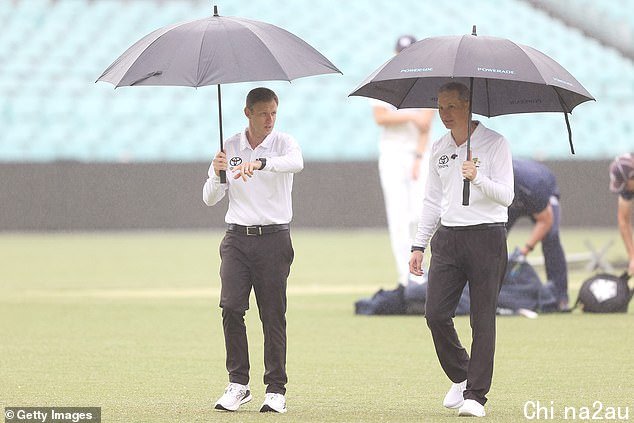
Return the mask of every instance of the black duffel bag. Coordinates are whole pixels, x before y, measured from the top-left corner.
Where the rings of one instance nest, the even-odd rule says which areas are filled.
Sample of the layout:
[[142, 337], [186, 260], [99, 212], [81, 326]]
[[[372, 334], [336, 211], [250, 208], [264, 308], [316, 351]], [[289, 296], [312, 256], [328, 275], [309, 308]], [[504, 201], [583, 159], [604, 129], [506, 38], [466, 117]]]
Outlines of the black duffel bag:
[[621, 276], [617, 276], [605, 273], [598, 274], [584, 281], [580, 289], [577, 301], [576, 300], [575, 307], [580, 306], [583, 312], [600, 313], [615, 313], [619, 312], [623, 313], [627, 312], [628, 306], [634, 294], [634, 289], [630, 290], [628, 283], [630, 277], [626, 271]]

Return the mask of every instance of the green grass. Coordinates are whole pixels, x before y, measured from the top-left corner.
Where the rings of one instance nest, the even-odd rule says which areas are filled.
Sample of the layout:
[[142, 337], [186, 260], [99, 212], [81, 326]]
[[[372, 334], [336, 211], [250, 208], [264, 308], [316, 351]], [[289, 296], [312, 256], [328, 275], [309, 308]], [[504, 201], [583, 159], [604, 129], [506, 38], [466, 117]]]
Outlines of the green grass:
[[[455, 422], [455, 413], [439, 405], [449, 384], [437, 361], [429, 333], [421, 316], [363, 317], [353, 315], [353, 302], [381, 287], [393, 288], [396, 278], [386, 231], [294, 231], [293, 235], [296, 257], [289, 282], [288, 413], [284, 415], [262, 415], [257, 412], [263, 398], [262, 334], [255, 307], [246, 315], [249, 333], [254, 400], [235, 414], [213, 412], [213, 404], [227, 382], [218, 296], [218, 246], [221, 232], [189, 232], [90, 234], [0, 234], [0, 337], [0, 406], [101, 406], [104, 422], [236, 422], [275, 421], [298, 422]], [[592, 407], [595, 400], [606, 406], [629, 407], [629, 418], [634, 418], [633, 312], [623, 315], [586, 315], [577, 311], [567, 315], [543, 315], [535, 320], [516, 317], [499, 318], [495, 374], [487, 406], [488, 422], [524, 422], [523, 408], [526, 401], [537, 401], [555, 410], [555, 422], [565, 406]], [[608, 255], [613, 259], [623, 259], [624, 251], [616, 230], [563, 231], [566, 252], [584, 252], [584, 240], [591, 240], [597, 249], [611, 239], [615, 242]], [[580, 267], [570, 273], [571, 299], [575, 298], [579, 285], [591, 273]], [[470, 345], [469, 318], [457, 317], [456, 324], [464, 344]], [[520, 229], [511, 233], [509, 245], [522, 245], [527, 231]]]

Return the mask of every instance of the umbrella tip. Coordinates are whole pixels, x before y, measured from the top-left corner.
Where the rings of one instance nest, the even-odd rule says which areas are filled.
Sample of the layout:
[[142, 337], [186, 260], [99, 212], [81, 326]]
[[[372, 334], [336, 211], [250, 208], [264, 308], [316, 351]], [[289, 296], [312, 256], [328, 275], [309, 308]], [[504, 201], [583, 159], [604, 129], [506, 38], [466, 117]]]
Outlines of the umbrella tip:
[[218, 6], [216, 5], [214, 5], [214, 15], [212, 16], [219, 16], [218, 11]]
[[476, 27], [476, 25], [473, 25], [472, 28], [472, 34], [470, 35], [477, 36]]

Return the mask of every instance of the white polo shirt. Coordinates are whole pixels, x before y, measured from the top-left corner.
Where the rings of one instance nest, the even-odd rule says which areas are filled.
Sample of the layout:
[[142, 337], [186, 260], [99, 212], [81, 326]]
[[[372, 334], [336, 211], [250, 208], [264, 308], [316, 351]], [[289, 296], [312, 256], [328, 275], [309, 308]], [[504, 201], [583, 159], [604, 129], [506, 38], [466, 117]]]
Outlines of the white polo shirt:
[[472, 158], [477, 167], [477, 177], [471, 182], [469, 206], [462, 206], [463, 187], [462, 164], [466, 159], [466, 142], [457, 147], [450, 131], [433, 144], [430, 157], [429, 171], [421, 218], [413, 245], [426, 247], [439, 222], [445, 226], [464, 226], [490, 223], [507, 222], [508, 216], [507, 209], [514, 199], [514, 180], [510, 147], [508, 141], [500, 134], [485, 127], [481, 122], [471, 135]]
[[[270, 134], [254, 149], [247, 143], [246, 130], [224, 141], [224, 148], [229, 166], [226, 185], [221, 183], [211, 164], [208, 173], [209, 177], [203, 186], [203, 200], [208, 206], [212, 206], [221, 200], [228, 190], [229, 206], [225, 218], [225, 222], [247, 226], [290, 223], [292, 216], [292, 201], [291, 196], [293, 181], [293, 174], [303, 170], [303, 159], [300, 147], [293, 137], [285, 133], [274, 131]], [[253, 176], [245, 181], [241, 178], [233, 179], [234, 173], [229, 169], [242, 163], [254, 161], [260, 158], [266, 158], [266, 166], [261, 170], [255, 171]]]

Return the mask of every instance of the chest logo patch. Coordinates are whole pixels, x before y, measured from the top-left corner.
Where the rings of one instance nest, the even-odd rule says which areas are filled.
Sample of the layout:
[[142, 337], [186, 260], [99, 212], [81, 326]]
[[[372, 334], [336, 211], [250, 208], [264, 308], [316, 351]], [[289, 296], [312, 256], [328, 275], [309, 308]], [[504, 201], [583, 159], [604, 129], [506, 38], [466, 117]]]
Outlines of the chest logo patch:
[[229, 164], [232, 166], [237, 166], [241, 164], [242, 163], [242, 159], [241, 158], [236, 156], [237, 157], [233, 157], [229, 160]]
[[449, 158], [447, 155], [443, 155], [439, 158], [438, 163], [438, 167], [440, 168], [444, 168], [448, 167]]

